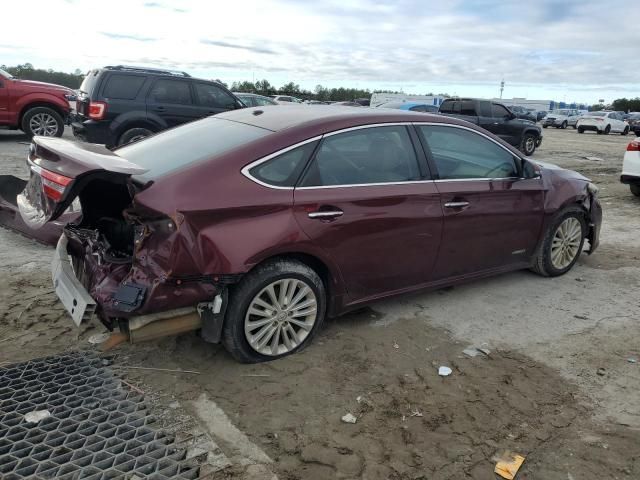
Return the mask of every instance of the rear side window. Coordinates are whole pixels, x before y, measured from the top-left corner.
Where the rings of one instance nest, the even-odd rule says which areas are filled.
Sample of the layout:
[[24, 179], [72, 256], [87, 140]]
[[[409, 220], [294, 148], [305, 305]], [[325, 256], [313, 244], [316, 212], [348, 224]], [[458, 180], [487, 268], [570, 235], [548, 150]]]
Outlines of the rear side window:
[[440, 112], [453, 114], [454, 113], [460, 113], [460, 102], [454, 101], [444, 101], [440, 108]]
[[135, 99], [146, 79], [144, 76], [124, 75], [120, 74], [114, 74], [109, 76], [103, 91], [103, 96], [107, 98], [132, 100]]
[[268, 135], [271, 131], [250, 125], [211, 117], [206, 118], [165, 131], [151, 137], [115, 150], [115, 154], [150, 171], [136, 178], [144, 182], [158, 178], [170, 172], [200, 161], [211, 159], [223, 153]]
[[301, 184], [308, 187], [317, 186], [364, 185], [368, 184], [405, 182], [420, 179], [420, 174], [414, 149], [405, 126], [387, 126], [359, 129], [326, 137], [322, 142]]
[[203, 106], [226, 109], [234, 109], [236, 106], [236, 102], [234, 98], [221, 88], [215, 85], [200, 83], [196, 83], [195, 86], [196, 94], [199, 104]]
[[89, 94], [93, 93], [98, 77], [100, 70], [93, 70], [89, 72], [84, 78], [79, 90], [85, 93]]
[[249, 172], [253, 177], [262, 182], [270, 185], [282, 187], [294, 187], [300, 175], [306, 164], [306, 162], [316, 146], [317, 142], [311, 142], [279, 155], [250, 169]]
[[179, 104], [188, 105], [192, 104], [191, 94], [188, 82], [177, 80], [163, 80], [157, 80], [149, 94], [149, 98], [152, 102], [157, 103]]
[[440, 179], [500, 178], [508, 178], [518, 176], [513, 156], [510, 152], [488, 139], [477, 133], [462, 128], [442, 126], [420, 126], [419, 129], [426, 142], [439, 174]]
[[460, 105], [460, 112], [462, 115], [466, 115], [475, 116], [477, 115], [475, 107], [475, 102], [471, 101], [462, 101]]

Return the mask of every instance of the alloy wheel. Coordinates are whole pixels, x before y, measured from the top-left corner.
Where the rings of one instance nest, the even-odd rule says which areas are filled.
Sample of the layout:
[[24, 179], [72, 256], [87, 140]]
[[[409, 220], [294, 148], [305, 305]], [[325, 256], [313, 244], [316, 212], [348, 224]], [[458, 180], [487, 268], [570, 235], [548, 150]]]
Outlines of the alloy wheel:
[[582, 227], [580, 221], [574, 217], [568, 217], [559, 225], [552, 240], [551, 251], [551, 262], [554, 268], [559, 270], [563, 270], [569, 266], [577, 257], [582, 240]]
[[37, 136], [55, 136], [58, 130], [58, 124], [55, 118], [51, 115], [47, 113], [38, 113], [31, 118], [29, 122], [29, 127], [32, 133]]
[[536, 140], [531, 136], [530, 136], [526, 138], [525, 143], [525, 154], [529, 155], [534, 152]]
[[246, 312], [244, 324], [245, 336], [249, 344], [256, 352], [268, 356], [278, 356], [289, 352], [298, 347], [307, 337], [311, 332], [317, 319], [318, 303], [315, 293], [309, 285], [302, 280], [291, 278], [285, 278], [273, 282], [266, 286], [252, 299]]

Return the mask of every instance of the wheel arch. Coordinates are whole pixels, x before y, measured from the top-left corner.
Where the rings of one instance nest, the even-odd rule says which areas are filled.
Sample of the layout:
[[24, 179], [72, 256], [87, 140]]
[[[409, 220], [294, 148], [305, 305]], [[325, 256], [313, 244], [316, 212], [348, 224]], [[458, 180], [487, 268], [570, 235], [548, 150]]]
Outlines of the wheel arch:
[[26, 113], [31, 109], [40, 107], [49, 108], [53, 110], [61, 116], [64, 122], [68, 112], [66, 112], [58, 105], [54, 103], [48, 102], [44, 100], [38, 100], [25, 104], [21, 109], [18, 118], [18, 127], [22, 126], [23, 119]]

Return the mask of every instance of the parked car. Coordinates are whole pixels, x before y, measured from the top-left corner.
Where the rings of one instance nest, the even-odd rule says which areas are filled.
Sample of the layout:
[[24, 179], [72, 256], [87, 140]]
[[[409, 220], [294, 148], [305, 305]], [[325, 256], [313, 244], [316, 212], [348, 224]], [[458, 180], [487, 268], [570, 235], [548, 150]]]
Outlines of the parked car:
[[542, 123], [543, 129], [552, 126], [558, 128], [566, 129], [570, 125], [570, 121], [575, 118], [576, 120], [580, 115], [580, 111], [573, 109], [557, 109], [553, 110], [546, 115]]
[[621, 178], [620, 179], [623, 184], [628, 184], [633, 195], [640, 197], [640, 139], [637, 138], [628, 144], [624, 157], [623, 162]]
[[348, 101], [337, 101], [339, 102], [334, 102], [330, 104], [333, 106], [343, 106], [358, 107], [362, 107], [362, 105], [356, 102]]
[[417, 102], [387, 102], [375, 108], [391, 108], [395, 109], [421, 112], [436, 113], [439, 111], [439, 107], [434, 105], [421, 103]]
[[23, 131], [28, 136], [62, 136], [70, 109], [69, 101], [75, 98], [73, 90], [62, 86], [41, 82], [19, 79], [0, 69], [0, 127]]
[[237, 92], [232, 92], [245, 106], [250, 107], [260, 106], [275, 105], [279, 105], [276, 101], [271, 98], [251, 93]]
[[488, 131], [456, 118], [386, 109], [292, 106], [287, 108], [245, 109], [205, 118], [111, 151], [101, 146], [37, 137], [28, 154], [31, 176], [19, 200], [21, 216], [35, 229], [57, 218], [78, 195], [82, 206], [81, 220], [67, 225], [55, 251], [52, 269], [56, 292], [77, 325], [96, 315], [107, 327], [122, 329], [119, 337], [135, 341], [199, 328], [206, 341], [222, 342], [235, 358], [244, 362], [265, 361], [293, 353], [308, 344], [327, 316], [335, 316], [390, 295], [442, 287], [513, 270], [530, 268], [544, 276], [560, 276], [572, 268], [588, 240], [590, 254], [597, 248], [602, 215], [596, 187], [580, 174], [547, 164], [533, 162]]
[[535, 123], [537, 120], [537, 116], [529, 109], [519, 106], [508, 106], [509, 110], [515, 114], [517, 118], [529, 120]]
[[622, 119], [622, 115], [618, 112], [600, 111], [595, 112], [590, 112], [579, 119], [577, 125], [578, 133], [583, 133], [586, 131], [595, 131], [599, 134], [619, 133], [622, 135], [627, 135], [630, 129], [629, 125]]
[[294, 103], [301, 103], [303, 102], [299, 99], [295, 97], [286, 95], [271, 95], [270, 97], [274, 100], [279, 103], [287, 103], [285, 104]]
[[631, 131], [637, 136], [640, 136], [640, 113], [631, 113], [627, 119], [627, 122]]
[[80, 88], [72, 125], [74, 135], [81, 140], [91, 143], [106, 144], [109, 148], [137, 141], [160, 131], [200, 118], [239, 108], [245, 108], [241, 102], [219, 82], [194, 78], [183, 72], [126, 66], [120, 65], [91, 70], [86, 76]]
[[568, 126], [570, 126], [576, 129], [578, 120], [588, 113], [589, 112], [579, 112], [579, 116], [573, 116], [569, 117], [568, 124]]
[[542, 121], [546, 116], [548, 112], [546, 111], [541, 110], [536, 112], [536, 118], [538, 122]]
[[439, 113], [460, 118], [480, 126], [493, 133], [511, 145], [521, 150], [525, 155], [529, 156], [533, 154], [542, 141], [542, 130], [531, 121], [520, 119], [502, 104], [486, 100], [476, 99], [445, 99], [439, 109]]

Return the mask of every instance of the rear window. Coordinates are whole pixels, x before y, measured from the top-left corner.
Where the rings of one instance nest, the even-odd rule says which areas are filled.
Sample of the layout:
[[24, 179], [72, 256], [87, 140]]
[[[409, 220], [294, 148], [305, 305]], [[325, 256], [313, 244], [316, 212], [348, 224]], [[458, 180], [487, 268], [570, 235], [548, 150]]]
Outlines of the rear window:
[[103, 96], [107, 98], [131, 100], [135, 99], [146, 79], [144, 76], [113, 74], [108, 79], [103, 92]]
[[178, 169], [200, 161], [212, 158], [232, 149], [268, 135], [271, 131], [250, 125], [211, 117], [206, 118], [161, 133], [133, 144], [114, 150], [117, 155], [144, 168], [150, 169], [147, 173], [135, 177], [142, 181], [147, 181], [156, 179]]
[[604, 117], [609, 113], [607, 112], [590, 112], [586, 115], [593, 117]]
[[93, 70], [88, 72], [83, 81], [80, 87], [80, 91], [90, 94], [92, 93], [97, 81], [100, 70]]

